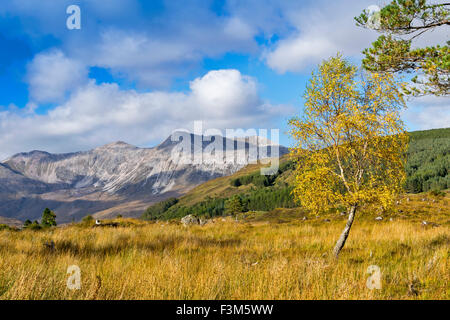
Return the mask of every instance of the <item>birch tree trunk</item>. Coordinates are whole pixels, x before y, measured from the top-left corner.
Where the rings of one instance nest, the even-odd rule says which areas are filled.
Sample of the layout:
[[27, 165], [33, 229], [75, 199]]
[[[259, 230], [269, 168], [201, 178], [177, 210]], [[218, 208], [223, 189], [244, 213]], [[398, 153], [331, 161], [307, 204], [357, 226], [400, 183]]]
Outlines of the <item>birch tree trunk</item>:
[[353, 223], [357, 206], [355, 205], [350, 207], [350, 209], [348, 219], [345, 227], [335, 246], [333, 250], [333, 254], [334, 254], [337, 259], [341, 250], [344, 246], [349, 234], [350, 229]]

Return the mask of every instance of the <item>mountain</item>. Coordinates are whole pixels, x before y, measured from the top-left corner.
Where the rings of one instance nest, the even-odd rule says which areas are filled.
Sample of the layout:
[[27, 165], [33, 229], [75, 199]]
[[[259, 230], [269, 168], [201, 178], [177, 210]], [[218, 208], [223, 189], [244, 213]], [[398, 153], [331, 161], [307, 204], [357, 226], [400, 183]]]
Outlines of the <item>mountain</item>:
[[[120, 214], [124, 216], [139, 216], [150, 204], [161, 201], [169, 197], [182, 195], [197, 185], [215, 178], [232, 174], [248, 164], [252, 157], [259, 159], [271, 156], [271, 146], [265, 156], [256, 146], [257, 138], [251, 137], [244, 141], [237, 139], [231, 140], [220, 136], [208, 137], [199, 136], [179, 131], [180, 141], [172, 141], [171, 136], [155, 148], [139, 148], [120, 141], [109, 144], [87, 151], [62, 154], [53, 154], [42, 151], [34, 151], [17, 154], [0, 163], [0, 216], [20, 220], [40, 218], [43, 208], [48, 207], [55, 211], [59, 223], [77, 220], [88, 214], [94, 214], [98, 217], [110, 217]], [[211, 152], [211, 147], [217, 142], [222, 142], [224, 152], [222, 157]], [[287, 148], [280, 146], [280, 155], [288, 152]], [[192, 152], [193, 155], [180, 152], [181, 148]], [[235, 161], [224, 161], [225, 156], [230, 158]], [[268, 145], [266, 140], [261, 146]]]

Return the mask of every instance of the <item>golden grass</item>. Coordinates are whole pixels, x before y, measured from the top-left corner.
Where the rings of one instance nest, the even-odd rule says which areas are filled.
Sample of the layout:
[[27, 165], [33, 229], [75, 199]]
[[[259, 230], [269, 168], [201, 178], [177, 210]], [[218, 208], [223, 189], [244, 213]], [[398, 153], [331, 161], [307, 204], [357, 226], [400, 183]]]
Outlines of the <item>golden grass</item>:
[[[375, 221], [371, 219], [357, 219], [338, 262], [331, 257], [330, 252], [345, 223], [341, 218], [322, 223], [321, 219], [297, 220], [281, 223], [264, 221], [240, 222], [220, 218], [204, 226], [185, 227], [176, 223], [149, 223], [126, 219], [128, 226], [115, 228], [93, 228], [74, 225], [43, 231], [0, 231], [0, 299], [450, 299], [449, 274], [450, 231], [447, 223], [437, 227], [423, 226], [414, 220]], [[382, 273], [382, 290], [370, 290], [366, 287], [367, 269], [371, 265], [379, 265]], [[82, 290], [70, 290], [66, 288], [67, 268], [71, 265], [77, 265], [81, 268]], [[54, 240], [55, 250], [46, 248], [42, 243]]]

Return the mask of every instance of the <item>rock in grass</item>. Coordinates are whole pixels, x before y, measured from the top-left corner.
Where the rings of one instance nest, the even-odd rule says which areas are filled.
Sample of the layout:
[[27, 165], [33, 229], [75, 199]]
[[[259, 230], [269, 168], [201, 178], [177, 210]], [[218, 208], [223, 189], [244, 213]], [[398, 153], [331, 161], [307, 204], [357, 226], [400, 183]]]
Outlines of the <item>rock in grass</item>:
[[55, 242], [52, 240], [44, 242], [44, 247], [50, 250], [54, 250], [55, 248]]
[[422, 221], [422, 226], [426, 226], [429, 225], [433, 227], [439, 227], [440, 225], [433, 222]]
[[374, 219], [378, 221], [379, 221], [383, 220], [383, 217], [379, 216]]
[[199, 225], [200, 223], [200, 219], [192, 215], [187, 215], [181, 219], [181, 223], [186, 226], [191, 225]]
[[94, 228], [95, 228], [102, 227], [100, 228], [107, 227], [119, 227], [119, 223], [115, 222], [108, 222], [110, 223], [105, 223], [95, 224], [91, 227]]

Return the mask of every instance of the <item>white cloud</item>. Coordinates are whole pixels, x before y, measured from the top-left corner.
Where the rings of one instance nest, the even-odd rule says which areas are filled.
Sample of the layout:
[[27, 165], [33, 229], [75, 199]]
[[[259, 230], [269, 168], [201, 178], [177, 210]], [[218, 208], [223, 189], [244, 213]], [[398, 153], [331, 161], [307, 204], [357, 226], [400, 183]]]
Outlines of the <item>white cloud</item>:
[[450, 127], [450, 103], [447, 97], [423, 96], [423, 97], [412, 99], [408, 104], [409, 108], [403, 111], [403, 117], [409, 125], [408, 130], [423, 130], [437, 128], [446, 128]]
[[206, 107], [202, 111], [205, 116], [209, 116], [218, 117], [227, 115], [238, 114], [243, 114], [254, 111], [252, 107], [257, 106], [262, 104], [258, 95], [256, 81], [252, 78], [243, 75], [237, 70], [232, 69], [230, 70], [223, 70], [211, 71], [201, 78], [196, 79], [189, 84], [192, 91], [191, 97], [196, 104]]
[[174, 78], [184, 76], [205, 57], [217, 57], [228, 51], [245, 52], [256, 51], [257, 45], [253, 38], [257, 31], [238, 18], [216, 18], [207, 23], [194, 23], [178, 24], [170, 34], [151, 33], [144, 29], [140, 30], [118, 29], [114, 27], [108, 27], [101, 30], [95, 39], [88, 39], [86, 43], [81, 43], [76, 39], [68, 43], [66, 50], [72, 58], [83, 62], [88, 66], [94, 66], [109, 69], [114, 75], [122, 77], [134, 82], [141, 88], [161, 88], [168, 87]]
[[48, 52], [37, 54], [27, 67], [27, 71], [26, 80], [29, 85], [29, 92], [32, 100], [39, 102], [48, 103], [61, 102], [68, 93], [82, 84], [87, 81], [87, 68], [81, 63], [72, 59], [67, 58], [60, 50], [53, 50]]
[[[223, 3], [223, 13], [212, 12], [209, 1], [197, 1], [187, 6], [180, 0], [165, 1], [161, 8], [148, 12], [138, 0], [110, 0], [106, 6], [100, 1], [82, 1], [83, 23], [82, 29], [78, 32], [69, 32], [64, 28], [66, 16], [64, 12], [71, 0], [41, 0], [38, 6], [27, 0], [12, 0], [0, 6], [0, 15], [17, 16], [26, 33], [38, 38], [48, 34], [59, 40], [66, 55], [89, 66], [107, 67], [114, 75], [118, 75], [138, 84], [142, 88], [148, 87], [159, 88], [169, 86], [174, 78], [184, 76], [205, 57], [215, 58], [229, 52], [262, 56], [269, 66], [278, 72], [303, 71], [310, 63], [315, 64], [339, 51], [348, 56], [356, 56], [378, 36], [377, 32], [357, 27], [353, 18], [361, 13], [364, 8], [377, 3], [372, 0], [357, 1], [353, 0], [332, 1], [320, 0], [313, 1], [277, 0], [228, 0]], [[421, 39], [430, 37], [444, 39], [446, 35], [436, 30]], [[276, 42], [265, 49], [258, 44], [255, 37], [267, 43]]]
[[67, 57], [83, 62], [88, 67], [98, 66], [109, 69], [112, 73], [126, 79], [142, 88], [168, 88], [174, 78], [185, 76], [206, 57], [212, 58], [219, 57], [227, 52], [258, 53], [258, 43], [253, 39], [260, 29], [252, 23], [248, 23], [246, 17], [237, 17], [227, 14], [219, 15], [212, 11], [209, 1], [196, 1], [188, 5], [181, 0], [164, 1], [160, 4], [145, 4], [137, 0], [110, 0], [106, 5], [101, 1], [92, 1], [84, 0], [79, 3], [82, 15], [82, 28], [76, 32], [68, 31], [65, 27], [66, 17], [65, 10], [69, 4], [74, 4], [69, 0], [43, 0], [34, 5], [28, 0], [12, 0], [0, 6], [0, 17], [7, 16], [15, 17], [20, 23], [21, 31], [33, 38], [46, 43], [44, 37], [51, 35], [53, 39], [60, 43], [60, 47]]
[[159, 87], [167, 86], [173, 78], [183, 73], [182, 65], [186, 66], [199, 60], [201, 56], [192, 48], [184, 42], [163, 40], [155, 37], [149, 37], [144, 33], [110, 29], [101, 33], [99, 41], [91, 46], [89, 51], [84, 51], [78, 54], [81, 59], [91, 66], [96, 66], [109, 69], [115, 74], [123, 76], [144, 86]]
[[270, 53], [266, 53], [266, 60], [269, 67], [281, 73], [288, 71], [300, 71], [309, 64], [318, 62], [320, 58], [318, 57], [328, 57], [336, 53], [336, 45], [331, 41], [325, 37], [317, 37], [309, 35], [300, 35], [300, 36], [282, 40], [278, 44], [276, 49]]
[[31, 105], [26, 112], [8, 111], [0, 112], [0, 134], [3, 138], [0, 142], [0, 157], [4, 158], [17, 152], [39, 149], [51, 152], [65, 152], [88, 149], [103, 144], [118, 140], [123, 140], [136, 145], [147, 145], [151, 142], [157, 142], [167, 137], [174, 129], [192, 126], [193, 120], [204, 120], [204, 128], [242, 128], [268, 126], [274, 118], [292, 111], [289, 107], [281, 106], [273, 106], [262, 101], [258, 96], [256, 80], [243, 75], [238, 70], [212, 70], [204, 76], [193, 80], [190, 84], [191, 89], [188, 93], [159, 91], [140, 93], [133, 90], [121, 90], [117, 84], [97, 84], [91, 81], [74, 92], [67, 101], [44, 115], [35, 114]]
[[377, 34], [373, 31], [357, 27], [353, 18], [358, 15], [369, 5], [371, 1], [360, 1], [356, 4], [351, 0], [335, 2], [323, 1], [316, 2], [314, 7], [299, 8], [284, 12], [296, 31], [278, 41], [275, 45], [266, 49], [262, 56], [268, 66], [280, 73], [288, 71], [299, 72], [312, 64], [316, 64], [323, 60], [340, 52], [345, 56], [351, 57], [360, 56], [363, 49], [369, 46], [376, 39]]
[[237, 17], [232, 17], [226, 21], [224, 28], [224, 32], [225, 34], [239, 39], [251, 41], [256, 33], [257, 33], [257, 29], [243, 21], [244, 20]]

